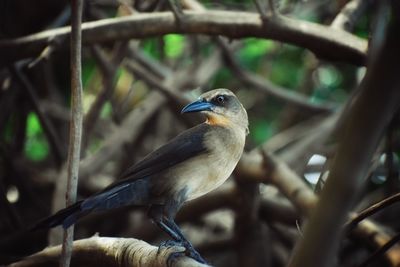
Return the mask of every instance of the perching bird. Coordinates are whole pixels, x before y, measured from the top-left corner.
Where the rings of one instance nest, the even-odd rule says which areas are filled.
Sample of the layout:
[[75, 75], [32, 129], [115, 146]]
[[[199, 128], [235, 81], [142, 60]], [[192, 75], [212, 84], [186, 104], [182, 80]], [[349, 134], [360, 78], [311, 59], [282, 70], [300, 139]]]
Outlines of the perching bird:
[[174, 221], [175, 215], [184, 202], [200, 197], [221, 185], [232, 173], [242, 154], [248, 129], [248, 119], [246, 111], [235, 95], [229, 89], [216, 89], [205, 93], [196, 101], [183, 108], [181, 113], [200, 112], [206, 116], [205, 122], [185, 131], [163, 146], [146, 156], [143, 160], [127, 169], [119, 178], [117, 182], [110, 185], [100, 192], [84, 200], [78, 202], [62, 210], [38, 223], [35, 228], [54, 227], [61, 224], [65, 229], [76, 222], [79, 218], [92, 212], [107, 210], [129, 205], [149, 207], [148, 216], [177, 243], [185, 247], [185, 254], [201, 262], [205, 263], [204, 259], [194, 249]]

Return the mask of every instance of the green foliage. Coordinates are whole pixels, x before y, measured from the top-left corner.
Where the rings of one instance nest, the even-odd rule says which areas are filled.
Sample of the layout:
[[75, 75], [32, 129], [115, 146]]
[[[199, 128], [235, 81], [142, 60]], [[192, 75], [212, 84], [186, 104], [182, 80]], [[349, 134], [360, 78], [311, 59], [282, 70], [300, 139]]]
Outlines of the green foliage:
[[239, 52], [239, 59], [241, 64], [250, 70], [257, 71], [259, 67], [261, 62], [264, 60], [264, 56], [275, 47], [274, 42], [269, 40], [253, 38], [248, 38], [243, 41], [244, 45], [243, 47]]
[[338, 69], [332, 65], [323, 65], [318, 68], [315, 73], [316, 83], [316, 87], [311, 97], [311, 101], [317, 102], [321, 102], [321, 100], [335, 100], [336, 102], [340, 102], [344, 101], [346, 97], [346, 93], [342, 90], [340, 88], [342, 84], [343, 80], [342, 75]]
[[94, 153], [101, 147], [102, 141], [102, 140], [96, 137], [92, 137], [94, 138], [91, 138], [88, 148], [88, 150], [90, 153]]
[[48, 156], [49, 150], [48, 144], [43, 134], [43, 131], [41, 125], [37, 116], [34, 112], [29, 113], [27, 118], [26, 133], [26, 140], [24, 150], [26, 157], [34, 161], [38, 161], [42, 160]]
[[244, 67], [249, 70], [267, 78], [278, 85], [289, 88], [295, 88], [299, 86], [304, 76], [304, 49], [299, 48], [291, 45], [282, 45], [276, 42], [268, 40], [253, 38], [245, 38], [243, 48], [239, 51], [238, 56], [239, 61], [242, 67]]
[[37, 135], [42, 133], [42, 129], [38, 118], [36, 114], [32, 112], [28, 114], [27, 121], [26, 136], [29, 138], [37, 136]]
[[370, 19], [368, 15], [363, 15], [358, 21], [354, 28], [354, 34], [362, 38], [367, 39], [368, 39], [370, 30], [369, 27]]
[[107, 102], [103, 105], [102, 109], [100, 113], [100, 117], [104, 119], [106, 118], [110, 118], [112, 113], [112, 106], [110, 102]]
[[160, 44], [158, 43], [160, 42], [158, 38], [150, 38], [143, 40], [141, 43], [143, 51], [148, 55], [156, 59], [160, 59], [161, 57], [161, 53], [159, 47]]
[[256, 145], [262, 144], [264, 142], [268, 139], [274, 134], [275, 130], [275, 128], [273, 124], [264, 119], [260, 118], [257, 118], [250, 121], [250, 137], [255, 144]]
[[164, 36], [164, 51], [167, 57], [172, 58], [177, 58], [182, 55], [185, 45], [185, 39], [186, 39], [183, 35], [177, 34], [169, 34]]
[[273, 62], [271, 63], [270, 68], [268, 75], [269, 79], [274, 83], [287, 88], [291, 89], [299, 87], [304, 77], [305, 71], [304, 53], [304, 49], [299, 48], [291, 45], [282, 45], [274, 58]]
[[[182, 54], [184, 50], [185, 46], [186, 38], [184, 35], [178, 34], [168, 34], [163, 36], [162, 41], [158, 38], [150, 38], [142, 41], [142, 46], [145, 53], [150, 56], [156, 59], [160, 59], [163, 53], [167, 57], [173, 59], [179, 58]], [[161, 44], [163, 44], [163, 52], [160, 48]]]
[[82, 65], [82, 82], [83, 88], [86, 88], [87, 85], [90, 80], [94, 74], [96, 69], [96, 62], [92, 59], [85, 59]]
[[229, 87], [229, 85], [227, 83], [231, 80], [232, 76], [230, 71], [226, 68], [222, 67], [217, 73], [214, 78], [210, 83], [210, 87], [213, 88], [225, 87]]
[[7, 123], [5, 128], [3, 132], [2, 131], [2, 135], [5, 141], [6, 142], [8, 143], [12, 141], [13, 134], [12, 127], [13, 129], [14, 120], [14, 116], [11, 116], [8, 122]]
[[321, 85], [327, 87], [337, 87], [338, 85], [341, 81], [341, 76], [337, 69], [332, 66], [321, 66], [318, 70], [318, 77]]

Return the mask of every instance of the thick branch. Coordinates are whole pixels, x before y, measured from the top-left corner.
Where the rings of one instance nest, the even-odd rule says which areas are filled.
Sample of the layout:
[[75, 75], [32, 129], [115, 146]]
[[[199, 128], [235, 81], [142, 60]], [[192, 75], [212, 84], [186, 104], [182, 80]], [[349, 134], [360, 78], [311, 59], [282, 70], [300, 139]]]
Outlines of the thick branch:
[[[366, 75], [360, 86], [363, 89], [347, 114], [344, 130], [341, 137], [339, 147], [328, 178], [320, 199], [304, 231], [304, 237], [299, 243], [291, 261], [291, 266], [332, 266], [332, 259], [338, 247], [344, 221], [357, 193], [361, 188], [373, 154], [384, 131], [398, 107], [400, 102], [400, 85], [397, 71], [400, 60], [400, 54], [398, 50], [400, 42], [397, 32], [400, 22], [399, 9], [393, 3], [392, 22], [389, 28], [387, 37], [381, 39], [384, 29], [380, 28], [375, 40], [374, 44], [378, 45], [378, 53], [374, 54]], [[381, 13], [380, 22], [387, 20], [388, 12]], [[381, 88], [385, 88], [385, 93], [382, 93]], [[377, 25], [382, 26], [382, 22]], [[316, 255], [315, 251], [320, 251]]]
[[[286, 197], [303, 215], [308, 216], [315, 207], [318, 201], [318, 197], [314, 193], [309, 186], [307, 186], [303, 179], [299, 176], [282, 161], [270, 155], [266, 155], [262, 156], [259, 150], [243, 154], [236, 170], [241, 175], [238, 175], [258, 182], [270, 183], [276, 186]], [[391, 240], [391, 236], [386, 233], [379, 225], [368, 219], [363, 219], [354, 229], [351, 233], [375, 247], [379, 247]], [[399, 256], [400, 247], [398, 245], [390, 250], [385, 256], [395, 267], [400, 261]], [[355, 214], [349, 214], [348, 218], [354, 218]]]
[[[321, 57], [352, 63], [358, 65], [364, 65], [367, 47], [367, 42], [349, 33], [313, 23], [280, 16], [275, 16], [263, 21], [257, 13], [225, 11], [209, 11], [203, 12], [187, 11], [182, 14], [182, 20], [178, 28], [172, 12], [163, 12], [147, 14], [136, 14], [129, 16], [84, 23], [82, 27], [83, 33], [83, 43], [88, 44], [134, 38], [141, 38], [177, 32], [182, 33], [221, 35], [233, 38], [253, 37], [266, 38], [289, 43], [309, 49]], [[28, 57], [36, 56], [47, 46], [50, 39], [62, 37], [70, 33], [70, 27], [65, 27], [57, 29], [50, 30], [19, 38], [0, 41], [0, 56], [2, 64], [15, 60]]]
[[[72, 266], [81, 266], [116, 267], [121, 266], [130, 267], [151, 266], [155, 267], [160, 266], [166, 266], [167, 260], [171, 253], [184, 250], [179, 247], [172, 247], [158, 248], [140, 240], [129, 238], [120, 238], [96, 237], [75, 241], [73, 245]], [[60, 256], [61, 246], [56, 246], [48, 248], [21, 261], [11, 264], [10, 267], [56, 266]], [[172, 266], [204, 267], [207, 266], [187, 257], [179, 257], [174, 261], [172, 261]]]

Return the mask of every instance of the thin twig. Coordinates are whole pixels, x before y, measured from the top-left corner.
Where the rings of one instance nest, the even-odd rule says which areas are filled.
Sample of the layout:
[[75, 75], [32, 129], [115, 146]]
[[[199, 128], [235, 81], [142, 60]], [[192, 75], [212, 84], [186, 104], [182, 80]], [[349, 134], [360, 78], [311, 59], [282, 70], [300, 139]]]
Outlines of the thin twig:
[[[293, 204], [302, 215], [309, 216], [311, 212], [316, 206], [318, 199], [316, 195], [300, 176], [287, 166], [287, 164], [278, 158], [264, 152], [260, 149], [256, 149], [249, 153], [244, 153], [236, 169], [240, 177], [244, 177], [256, 181], [271, 184], [277, 187], [282, 194]], [[350, 234], [374, 247], [380, 247], [391, 240], [392, 236], [385, 231], [381, 225], [367, 218], [358, 224]], [[388, 251], [386, 259], [394, 266], [399, 263], [398, 256], [400, 253], [400, 247], [397, 246]], [[351, 212], [347, 217], [355, 217]]]
[[382, 200], [367, 208], [361, 212], [355, 217], [345, 225], [345, 227], [346, 231], [350, 231], [352, 229], [361, 221], [370, 216], [371, 216], [376, 213], [389, 206], [399, 202], [400, 200], [400, 193], [396, 194]]
[[82, 146], [82, 150], [86, 150], [85, 149], [89, 143], [89, 140], [97, 122], [102, 108], [107, 101], [111, 98], [114, 91], [115, 85], [115, 79], [116, 75], [119, 65], [124, 58], [128, 45], [126, 41], [122, 43], [117, 45], [113, 57], [109, 60], [98, 45], [92, 48], [92, 53], [97, 62], [101, 72], [102, 76], [103, 88], [98, 94], [95, 101], [91, 106], [84, 119], [84, 132]]
[[331, 25], [332, 28], [341, 29], [347, 31], [351, 31], [357, 21], [361, 16], [364, 12], [370, 3], [372, 1], [366, 0], [351, 0], [345, 5], [332, 22]]
[[267, 13], [265, 9], [261, 3], [260, 0], [254, 0], [255, 5], [257, 10], [260, 15], [260, 16], [263, 21], [268, 19], [268, 17]]
[[381, 247], [379, 248], [372, 254], [362, 263], [358, 266], [361, 267], [366, 267], [380, 256], [381, 256], [386, 252], [393, 246], [398, 242], [400, 241], [400, 233], [398, 233], [390, 240]]
[[20, 66], [16, 65], [10, 70], [22, 86], [20, 87], [25, 91], [31, 102], [34, 110], [37, 115], [42, 126], [45, 134], [48, 140], [56, 162], [57, 166], [60, 166], [62, 162], [65, 158], [65, 148], [60, 144], [58, 135], [55, 128], [53, 124], [44, 111], [41, 105], [39, 98], [33, 85], [26, 76], [23, 72]]
[[[66, 36], [61, 38], [54, 37], [50, 37], [48, 46], [45, 47], [38, 57], [31, 62], [29, 63], [28, 68], [32, 68], [38, 64], [39, 63], [45, 60], [48, 60], [54, 51], [55, 51], [59, 48], [60, 44], [64, 43]], [[60, 27], [65, 25], [70, 18], [71, 14], [71, 10], [70, 6], [66, 6], [62, 12], [47, 26], [47, 29], [52, 29]]]
[[270, 11], [273, 16], [277, 14], [277, 13], [274, 0], [268, 0], [268, 3]]
[[[72, 118], [70, 126], [70, 135], [68, 157], [67, 167], [68, 171], [67, 179], [68, 179], [66, 199], [66, 205], [68, 206], [74, 203], [77, 197], [77, 190], [79, 167], [80, 151], [82, 131], [83, 110], [82, 105], [81, 55], [81, 26], [82, 20], [83, 0], [71, 0], [71, 63], [71, 108]], [[64, 231], [62, 254], [60, 264], [61, 267], [69, 267], [71, 259], [74, 227], [72, 226]]]
[[182, 7], [180, 1], [181, 0], [167, 0], [168, 4], [169, 4], [170, 8], [173, 13], [178, 27], [180, 27], [182, 23], [183, 17], [184, 13], [183, 15]]
[[251, 86], [260, 91], [272, 96], [276, 98], [284, 101], [291, 105], [317, 113], [326, 112], [332, 112], [336, 105], [332, 103], [324, 103], [320, 104], [309, 101], [307, 97], [301, 94], [289, 90], [273, 84], [273, 83], [256, 75], [246, 71], [242, 68], [235, 58], [230, 50], [229, 46], [220, 38], [215, 38], [216, 42], [221, 49], [225, 59], [226, 64], [240, 81], [246, 85]]

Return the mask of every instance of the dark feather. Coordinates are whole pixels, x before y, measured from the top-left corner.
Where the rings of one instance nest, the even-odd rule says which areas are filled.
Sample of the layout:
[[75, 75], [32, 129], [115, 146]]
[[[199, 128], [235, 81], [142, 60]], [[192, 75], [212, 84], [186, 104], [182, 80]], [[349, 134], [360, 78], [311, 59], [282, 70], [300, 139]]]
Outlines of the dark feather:
[[66, 228], [75, 223], [77, 219], [94, 210], [102, 210], [114, 208], [130, 204], [142, 205], [147, 202], [149, 197], [148, 182], [144, 179], [151, 176], [155, 176], [169, 168], [191, 158], [206, 152], [207, 150], [203, 142], [204, 136], [210, 126], [206, 124], [201, 124], [190, 129], [177, 136], [168, 143], [151, 153], [140, 162], [127, 169], [120, 177], [121, 180], [108, 186], [100, 192], [92, 196], [87, 199], [76, 203], [62, 210], [38, 223], [33, 229], [34, 230], [46, 227], [54, 227], [61, 224]]
[[127, 169], [120, 177], [121, 180], [106, 187], [102, 192], [107, 191], [111, 189], [133, 181], [155, 175], [165, 170], [186, 160], [207, 152], [207, 149], [203, 142], [204, 136], [209, 129], [210, 125], [203, 123], [187, 130], [179, 135], [163, 146], [152, 152], [141, 161]]
[[81, 210], [81, 203], [84, 201], [79, 201], [66, 208], [59, 211], [53, 215], [44, 219], [40, 221], [35, 225], [31, 228], [31, 231], [35, 231], [40, 229], [52, 227], [55, 227], [62, 224], [64, 228], [68, 228], [71, 225], [75, 223], [77, 219], [83, 215]]

